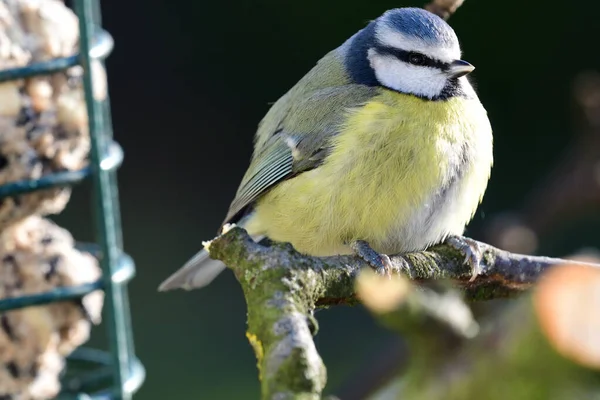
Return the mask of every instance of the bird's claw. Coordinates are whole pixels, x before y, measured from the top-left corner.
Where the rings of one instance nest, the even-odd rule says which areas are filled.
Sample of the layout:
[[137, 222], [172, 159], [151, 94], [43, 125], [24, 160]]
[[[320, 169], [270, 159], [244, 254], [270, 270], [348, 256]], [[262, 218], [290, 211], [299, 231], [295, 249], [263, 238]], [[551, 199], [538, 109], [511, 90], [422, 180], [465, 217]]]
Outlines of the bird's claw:
[[482, 258], [482, 252], [479, 245], [475, 240], [461, 236], [448, 236], [445, 243], [465, 255], [464, 263], [471, 267], [472, 274], [469, 282], [473, 282], [482, 272], [481, 264]]
[[391, 275], [393, 270], [393, 265], [388, 255], [384, 254], [379, 254], [380, 258], [380, 263], [377, 265], [370, 265], [375, 269], [377, 273], [388, 278], [389, 279], [391, 279]]
[[390, 279], [394, 268], [389, 256], [385, 254], [381, 254], [372, 249], [367, 242], [360, 240], [352, 242], [350, 246], [356, 255], [368, 263], [377, 273]]

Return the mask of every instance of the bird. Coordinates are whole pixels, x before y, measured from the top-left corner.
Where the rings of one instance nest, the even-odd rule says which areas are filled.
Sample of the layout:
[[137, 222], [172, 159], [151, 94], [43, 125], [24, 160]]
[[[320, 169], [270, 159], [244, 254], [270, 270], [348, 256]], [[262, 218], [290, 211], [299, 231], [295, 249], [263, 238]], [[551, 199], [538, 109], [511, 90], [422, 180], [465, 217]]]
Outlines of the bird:
[[[299, 253], [319, 257], [354, 253], [381, 274], [389, 274], [393, 267], [389, 255], [425, 250], [432, 245], [444, 243], [461, 251], [475, 278], [479, 273], [480, 252], [475, 241], [462, 235], [482, 201], [493, 167], [493, 139], [491, 122], [468, 76], [476, 68], [463, 59], [458, 37], [448, 23], [436, 15], [420, 8], [405, 7], [390, 9], [366, 25], [337, 48], [329, 52], [287, 92], [272, 105], [258, 125], [250, 162], [218, 234], [231, 224], [243, 227], [256, 242], [266, 239], [288, 243]], [[159, 291], [201, 288], [210, 283], [225, 267], [220, 261], [211, 259], [204, 247], [159, 286]]]

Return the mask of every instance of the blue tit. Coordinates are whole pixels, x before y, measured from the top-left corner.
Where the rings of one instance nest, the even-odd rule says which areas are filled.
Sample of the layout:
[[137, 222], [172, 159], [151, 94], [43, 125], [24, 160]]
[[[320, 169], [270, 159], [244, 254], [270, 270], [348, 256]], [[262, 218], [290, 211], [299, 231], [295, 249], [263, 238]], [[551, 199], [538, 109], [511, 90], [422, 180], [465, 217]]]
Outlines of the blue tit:
[[[462, 59], [458, 38], [452, 28], [438, 16], [419, 8], [398, 8], [386, 12], [321, 59], [305, 76], [272, 106], [258, 127], [251, 161], [222, 225], [234, 223], [244, 228], [256, 240], [266, 237], [274, 241], [291, 243], [297, 251], [308, 255], [325, 256], [354, 253], [379, 270], [390, 271], [388, 254], [420, 251], [443, 241], [465, 251], [465, 243], [461, 235], [482, 200], [493, 165], [492, 132], [487, 113], [466, 76], [475, 68]], [[225, 267], [221, 262], [211, 259], [204, 248], [163, 283], [158, 290], [199, 288], [208, 284]]]

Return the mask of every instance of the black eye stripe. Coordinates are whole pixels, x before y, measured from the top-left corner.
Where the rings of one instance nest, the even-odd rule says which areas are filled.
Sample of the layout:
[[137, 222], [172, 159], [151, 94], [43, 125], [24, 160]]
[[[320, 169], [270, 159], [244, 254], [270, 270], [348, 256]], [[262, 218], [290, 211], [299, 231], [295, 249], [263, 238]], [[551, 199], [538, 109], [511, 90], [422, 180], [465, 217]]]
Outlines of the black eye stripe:
[[431, 67], [439, 69], [446, 72], [449, 68], [449, 64], [433, 58], [427, 56], [421, 53], [407, 51], [387, 46], [377, 45], [374, 49], [381, 54], [393, 56], [402, 61], [411, 64], [413, 63], [410, 61], [411, 55], [417, 55], [421, 57], [422, 61], [418, 65]]

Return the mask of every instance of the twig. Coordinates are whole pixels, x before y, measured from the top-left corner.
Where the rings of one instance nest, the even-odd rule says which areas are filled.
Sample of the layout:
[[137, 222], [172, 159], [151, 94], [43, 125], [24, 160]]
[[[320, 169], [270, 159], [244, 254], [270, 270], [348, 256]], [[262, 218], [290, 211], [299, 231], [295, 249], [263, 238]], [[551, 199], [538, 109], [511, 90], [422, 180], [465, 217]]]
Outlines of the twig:
[[[476, 280], [469, 282], [471, 275], [471, 268], [464, 263], [465, 255], [455, 249], [444, 244], [434, 246], [425, 251], [391, 256], [392, 265], [411, 279], [417, 281], [449, 279], [464, 289], [466, 297], [471, 300], [484, 300], [511, 296], [530, 288], [544, 271], [553, 266], [571, 263], [600, 268], [598, 264], [569, 261], [564, 259], [516, 254], [502, 250], [482, 242], [476, 242], [483, 253], [480, 266], [482, 272]], [[315, 300], [317, 306], [326, 306], [340, 304], [355, 304], [353, 279], [362, 268], [368, 268], [368, 264], [355, 256], [316, 257], [306, 256], [297, 252], [288, 244], [275, 244], [271, 246], [264, 246], [253, 241], [242, 228], [235, 227], [224, 235], [217, 238], [210, 243], [210, 253], [212, 258], [221, 260], [228, 265], [250, 285], [256, 287], [260, 278], [264, 279], [267, 271], [282, 270], [286, 272], [303, 274], [314, 280], [313, 284], [321, 283], [311, 293], [304, 293]]]
[[[366, 263], [354, 256], [314, 257], [301, 255], [288, 244], [276, 244], [265, 246], [254, 242], [242, 228], [235, 227], [209, 244], [210, 257], [221, 260], [233, 270], [244, 291], [248, 312], [248, 337], [256, 353], [261, 379], [263, 398], [268, 399], [292, 398], [319, 399], [326, 380], [326, 370], [312, 340], [318, 325], [312, 315], [314, 308], [342, 304], [355, 304], [357, 300], [354, 288], [354, 279], [362, 268], [369, 268]], [[451, 280], [463, 289], [468, 299], [489, 299], [509, 296], [527, 289], [550, 267], [566, 263], [561, 259], [513, 254], [479, 242], [483, 255], [480, 266], [482, 274], [470, 283], [471, 269], [464, 263], [465, 255], [447, 245], [438, 245], [426, 251], [391, 257], [392, 263], [400, 271], [416, 282], [432, 280]], [[579, 262], [574, 264], [599, 268], [599, 265]]]
[[425, 9], [437, 15], [446, 20], [461, 6], [464, 0], [432, 0], [429, 4], [425, 5]]

